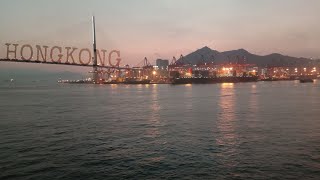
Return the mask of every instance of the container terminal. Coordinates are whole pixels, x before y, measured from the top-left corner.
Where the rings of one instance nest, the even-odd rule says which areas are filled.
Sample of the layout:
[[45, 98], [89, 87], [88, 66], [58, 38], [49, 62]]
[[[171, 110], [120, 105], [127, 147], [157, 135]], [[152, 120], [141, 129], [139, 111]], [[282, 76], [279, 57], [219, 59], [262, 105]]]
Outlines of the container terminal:
[[[92, 15], [92, 30], [93, 34], [92, 49], [81, 49], [79, 53], [79, 63], [75, 62], [71, 54], [69, 53], [70, 47], [65, 47], [67, 53], [66, 57], [66, 61], [61, 61], [62, 54], [60, 50], [59, 59], [53, 59], [52, 53], [55, 48], [57, 52], [61, 47], [52, 46], [50, 55], [51, 59], [47, 58], [46, 54], [48, 46], [43, 46], [43, 50], [40, 45], [36, 45], [37, 53], [36, 60], [33, 59], [33, 47], [28, 44], [22, 45], [20, 51], [21, 59], [17, 59], [17, 47], [19, 44], [6, 43], [7, 49], [7, 58], [0, 60], [0, 62], [35, 63], [48, 64], [55, 64], [73, 66], [90, 67], [92, 69], [90, 78], [79, 80], [65, 80], [59, 79], [58, 83], [74, 83], [97, 84], [194, 84], [227, 83], [267, 81], [275, 81], [298, 80], [301, 82], [313, 82], [313, 79], [319, 78], [320, 60], [314, 61], [308, 61], [301, 63], [301, 58], [297, 58], [290, 62], [287, 61], [289, 56], [284, 56], [277, 59], [272, 56], [267, 59], [275, 63], [270, 63], [263, 61], [258, 61], [247, 52], [248, 60], [245, 55], [239, 55], [247, 51], [240, 49], [237, 54], [220, 56], [216, 54], [208, 55], [208, 51], [202, 52], [193, 52], [201, 56], [189, 56], [190, 54], [185, 57], [182, 54], [177, 60], [174, 56], [171, 61], [161, 59], [157, 59], [155, 64], [151, 64], [147, 58], [145, 58], [135, 66], [131, 67], [128, 65], [120, 65], [120, 51], [114, 50], [109, 53], [108, 63], [104, 65], [105, 59], [105, 54], [102, 59], [99, 52], [96, 47], [95, 16]], [[24, 57], [23, 50], [27, 47], [32, 52], [29, 57]], [[81, 53], [86, 52], [89, 54], [86, 60], [82, 62]], [[112, 53], [117, 54], [116, 63], [111, 62]], [[201, 48], [205, 50], [211, 49], [207, 47]], [[100, 52], [106, 52], [106, 50]]]
[[140, 64], [141, 66], [130, 67], [127, 65], [119, 69], [117, 67], [106, 70], [100, 69], [99, 68], [95, 71], [91, 71], [97, 79], [94, 82], [94, 78], [90, 78], [83, 80], [77, 80], [73, 81], [69, 80], [59, 80], [58, 83], [84, 83], [107, 84], [200, 84], [223, 83], [252, 82], [261, 81], [279, 81], [290, 80], [313, 79], [319, 78], [319, 74], [316, 67], [266, 67], [264, 68], [258, 67], [254, 64], [238, 63], [215, 64], [214, 62], [208, 63], [203, 62], [195, 65], [187, 63], [184, 63], [182, 54], [177, 61], [174, 56], [169, 64], [169, 60], [157, 60], [155, 65], [151, 65], [151, 64], [146, 57]]
[[197, 64], [188, 63], [184, 58], [182, 54], [178, 60], [174, 56], [169, 64], [169, 60], [156, 59], [156, 65], [152, 65], [145, 57], [136, 67], [130, 67], [127, 65], [120, 67], [112, 66], [106, 69], [100, 68], [97, 63], [97, 57], [95, 23], [95, 19], [93, 15], [92, 19], [93, 45], [93, 70], [89, 73], [93, 74], [92, 78], [88, 78], [83, 80], [59, 80], [58, 83], [72, 83], [107, 84], [187, 84], [199, 84], [222, 83], [255, 82], [259, 80], [264, 81], [291, 80], [304, 79], [302, 82], [310, 82], [310, 79], [316, 79], [319, 75], [318, 71], [319, 67], [314, 67], [310, 66], [306, 67], [268, 67], [262, 68], [255, 65], [246, 63], [245, 57], [236, 63], [215, 63], [213, 59], [209, 62], [202, 58]]

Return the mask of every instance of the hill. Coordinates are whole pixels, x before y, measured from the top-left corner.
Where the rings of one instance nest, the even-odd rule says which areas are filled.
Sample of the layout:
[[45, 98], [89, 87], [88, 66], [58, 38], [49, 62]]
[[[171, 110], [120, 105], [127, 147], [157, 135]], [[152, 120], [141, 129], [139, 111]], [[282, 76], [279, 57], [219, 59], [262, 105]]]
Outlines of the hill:
[[300, 58], [282, 55], [277, 53], [270, 54], [265, 56], [256, 55], [251, 53], [244, 49], [241, 49], [221, 52], [214, 50], [210, 49], [210, 48], [206, 46], [193, 52], [187, 55], [182, 59], [177, 60], [187, 64], [197, 64], [203, 62], [213, 62], [218, 64], [225, 63], [242, 63], [255, 64], [260, 67], [271, 66], [306, 66], [311, 65], [320, 64], [320, 60], [313, 60], [306, 58]]

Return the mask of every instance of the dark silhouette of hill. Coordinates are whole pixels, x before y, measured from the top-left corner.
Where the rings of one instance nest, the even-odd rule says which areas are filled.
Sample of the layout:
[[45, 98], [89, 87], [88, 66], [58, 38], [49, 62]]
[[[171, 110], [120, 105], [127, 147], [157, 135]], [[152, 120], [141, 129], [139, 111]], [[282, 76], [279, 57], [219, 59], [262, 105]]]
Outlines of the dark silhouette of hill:
[[226, 63], [242, 63], [255, 64], [260, 67], [271, 66], [300, 66], [304, 65], [305, 66], [319, 64], [320, 62], [319, 60], [313, 60], [306, 58], [300, 58], [282, 55], [277, 53], [270, 54], [265, 56], [256, 55], [251, 53], [244, 49], [241, 49], [221, 52], [214, 50], [210, 49], [210, 48], [206, 46], [187, 55], [182, 59], [177, 60], [180, 62], [193, 64], [197, 64], [203, 62], [213, 62], [217, 64]]

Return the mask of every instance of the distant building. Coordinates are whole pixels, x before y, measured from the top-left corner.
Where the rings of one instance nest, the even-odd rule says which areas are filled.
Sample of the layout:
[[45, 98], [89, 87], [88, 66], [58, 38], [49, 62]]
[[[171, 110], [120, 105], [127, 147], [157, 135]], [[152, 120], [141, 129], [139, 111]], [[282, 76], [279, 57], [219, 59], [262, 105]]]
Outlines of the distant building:
[[162, 70], [166, 70], [169, 64], [169, 60], [167, 60], [157, 59], [156, 61], [156, 65], [158, 68], [158, 69]]

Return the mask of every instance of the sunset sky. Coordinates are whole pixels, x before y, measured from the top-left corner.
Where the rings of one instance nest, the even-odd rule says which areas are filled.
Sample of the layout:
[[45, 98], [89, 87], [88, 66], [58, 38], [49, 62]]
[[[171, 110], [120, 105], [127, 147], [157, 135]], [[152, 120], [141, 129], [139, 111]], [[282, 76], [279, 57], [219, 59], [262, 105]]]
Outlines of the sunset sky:
[[114, 49], [120, 50], [123, 62], [135, 65], [146, 56], [152, 61], [158, 58], [169, 58], [183, 54], [187, 54], [204, 46], [221, 51], [243, 48], [255, 54], [264, 55], [275, 52], [293, 56], [320, 58], [320, 0], [314, 0], [176, 0], [39, 0], [0, 0], [0, 58], [5, 57], [6, 47], [5, 42], [24, 44], [24, 43], [46, 45], [74, 46], [81, 48], [91, 48], [91, 16], [96, 15], [97, 35], [97, 41], [98, 47], [110, 51]]

